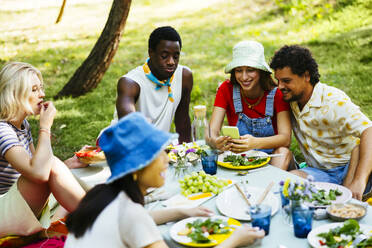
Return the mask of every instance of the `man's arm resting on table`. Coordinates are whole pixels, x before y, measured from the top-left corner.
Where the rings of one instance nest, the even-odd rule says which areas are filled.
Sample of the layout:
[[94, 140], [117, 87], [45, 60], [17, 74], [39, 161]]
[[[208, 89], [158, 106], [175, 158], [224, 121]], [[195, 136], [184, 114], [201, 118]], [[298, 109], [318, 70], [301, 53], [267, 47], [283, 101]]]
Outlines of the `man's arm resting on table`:
[[176, 131], [179, 135], [179, 143], [186, 142], [191, 142], [191, 128], [189, 112], [189, 108], [191, 92], [193, 87], [193, 79], [192, 72], [188, 69], [184, 68], [182, 75], [182, 94], [181, 99], [176, 111], [175, 116], [175, 121]]
[[355, 173], [352, 181], [350, 185], [346, 185], [352, 192], [355, 199], [361, 200], [364, 191], [368, 181], [368, 179], [372, 171], [372, 127], [368, 127], [370, 128], [365, 129], [362, 134], [360, 140], [359, 155], [359, 159]]
[[135, 104], [139, 96], [140, 92], [140, 86], [134, 81], [126, 77], [121, 77], [118, 82], [117, 87], [117, 95], [116, 106], [118, 117], [119, 119], [124, 116], [128, 114], [128, 113], [135, 112]]

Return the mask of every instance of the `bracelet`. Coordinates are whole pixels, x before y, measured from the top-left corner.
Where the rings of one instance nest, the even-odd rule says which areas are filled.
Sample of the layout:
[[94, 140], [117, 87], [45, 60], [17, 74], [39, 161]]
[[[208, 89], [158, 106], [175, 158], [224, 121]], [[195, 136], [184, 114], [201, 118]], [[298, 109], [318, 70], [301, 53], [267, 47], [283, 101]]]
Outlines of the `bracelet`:
[[45, 132], [49, 134], [50, 136], [51, 134], [51, 133], [49, 129], [45, 128], [41, 128], [40, 127], [39, 132]]

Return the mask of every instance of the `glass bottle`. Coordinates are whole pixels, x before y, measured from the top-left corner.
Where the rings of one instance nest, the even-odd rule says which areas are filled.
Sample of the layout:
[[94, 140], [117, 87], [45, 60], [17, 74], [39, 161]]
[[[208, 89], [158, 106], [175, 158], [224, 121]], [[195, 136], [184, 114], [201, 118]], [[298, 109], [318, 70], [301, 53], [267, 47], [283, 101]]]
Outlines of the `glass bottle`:
[[209, 125], [206, 116], [206, 106], [204, 105], [196, 105], [198, 106], [194, 106], [194, 119], [192, 123], [192, 141], [198, 144], [199, 145], [204, 145], [207, 143], [209, 136]]

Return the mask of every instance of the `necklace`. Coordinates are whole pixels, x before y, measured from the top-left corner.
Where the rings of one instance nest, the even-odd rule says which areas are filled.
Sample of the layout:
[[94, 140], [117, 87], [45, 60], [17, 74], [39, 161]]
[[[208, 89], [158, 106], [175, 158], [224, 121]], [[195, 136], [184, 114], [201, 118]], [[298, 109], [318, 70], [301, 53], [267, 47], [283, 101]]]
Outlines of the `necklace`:
[[143, 66], [144, 74], [145, 72], [146, 77], [156, 85], [155, 91], [156, 89], [156, 91], [162, 88], [163, 86], [168, 87], [168, 99], [172, 102], [174, 102], [171, 85], [172, 81], [174, 77], [174, 73], [169, 79], [160, 81], [153, 75], [149, 66], [148, 65], [149, 58], [148, 58]]
[[247, 101], [245, 96], [243, 92], [241, 92], [241, 95], [244, 101], [247, 105], [249, 109], [252, 109], [259, 104], [264, 95], [263, 93], [255, 103], [251, 104]]

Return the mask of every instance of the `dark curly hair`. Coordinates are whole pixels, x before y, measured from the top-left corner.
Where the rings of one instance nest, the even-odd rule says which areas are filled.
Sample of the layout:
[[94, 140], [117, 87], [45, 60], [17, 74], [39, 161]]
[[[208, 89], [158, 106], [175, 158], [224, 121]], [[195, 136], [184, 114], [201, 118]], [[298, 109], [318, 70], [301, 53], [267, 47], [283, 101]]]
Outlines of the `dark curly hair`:
[[160, 43], [161, 40], [176, 41], [178, 41], [180, 46], [180, 50], [182, 47], [182, 43], [180, 35], [178, 33], [173, 27], [169, 26], [162, 26], [164, 27], [159, 27], [154, 30], [150, 35], [148, 42], [149, 49], [156, 50], [156, 46]]
[[310, 82], [313, 86], [319, 82], [320, 75], [318, 71], [318, 66], [309, 49], [296, 45], [292, 45], [290, 46], [286, 45], [275, 52], [274, 56], [271, 61], [270, 66], [273, 70], [280, 69], [286, 67], [290, 67], [293, 73], [302, 76], [307, 70], [310, 75]]

